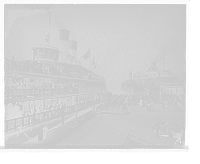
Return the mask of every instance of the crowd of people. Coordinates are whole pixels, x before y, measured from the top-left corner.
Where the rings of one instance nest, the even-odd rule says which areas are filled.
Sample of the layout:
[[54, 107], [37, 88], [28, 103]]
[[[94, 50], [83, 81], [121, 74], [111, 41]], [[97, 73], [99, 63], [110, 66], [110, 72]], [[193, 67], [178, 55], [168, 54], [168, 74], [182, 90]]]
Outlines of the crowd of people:
[[76, 81], [65, 79], [60, 80], [56, 79], [40, 77], [31, 77], [17, 76], [14, 75], [10, 76], [6, 76], [5, 79], [5, 97], [8, 98], [21, 98], [30, 96], [31, 97], [46, 96], [50, 96], [56, 94], [56, 95], [75, 94], [86, 93], [90, 92], [97, 91], [104, 89], [105, 87], [103, 83], [97, 83], [90, 81]]
[[[56, 82], [41, 80], [37, 80], [42, 78], [34, 78], [37, 79], [32, 81], [32, 82], [29, 80], [21, 82], [23, 80], [19, 81], [14, 81], [10, 79], [14, 78], [9, 76], [6, 77], [5, 78], [5, 97], [8, 98], [20, 97], [35, 96], [39, 96], [44, 95], [48, 96], [49, 95], [69, 93], [77, 93], [79, 92], [80, 84], [75, 82], [69, 82], [62, 80], [65, 82]], [[86, 72], [86, 71], [74, 68], [75, 69], [60, 65], [48, 65], [39, 63], [35, 61], [34, 60], [31, 64], [29, 60], [23, 64], [24, 69], [27, 70], [37, 71], [41, 72], [41, 70], [44, 74], [45, 70], [49, 70], [46, 72], [50, 73], [50, 72], [55, 75], [56, 74], [62, 76], [64, 75], [72, 77], [76, 74], [76, 77], [81, 78], [83, 78], [83, 76], [87, 76], [91, 80], [92, 76], [91, 72]], [[14, 57], [13, 58], [10, 63], [10, 65], [14, 68], [19, 68], [19, 63], [15, 62]], [[8, 63], [9, 59], [6, 59], [7, 62], [4, 62], [9, 65]], [[83, 87], [85, 87], [84, 84]]]
[[59, 95], [74, 94], [89, 93], [87, 92], [99, 91], [103, 89], [105, 89], [104, 83], [99, 83], [84, 81], [75, 81], [71, 80], [63, 79], [60, 81], [57, 79], [48, 78], [36, 77], [30, 77], [32, 78], [26, 77], [13, 76], [15, 75], [11, 76], [6, 76], [5, 79], [5, 97], [8, 98], [16, 98], [33, 97], [44, 96]]
[[[62, 98], [52, 99], [43, 100], [29, 101], [22, 102], [16, 103], [11, 103], [5, 104], [5, 120], [8, 120], [22, 117], [31, 116], [39, 113], [51, 111], [57, 109], [59, 109], [63, 106], [61, 105], [70, 106], [87, 102], [93, 100], [93, 95], [83, 95], [81, 96], [74, 96]], [[94, 94], [98, 97], [100, 96], [98, 94]]]
[[97, 80], [101, 79], [99, 76], [86, 69], [82, 67], [77, 65], [73, 65], [65, 63], [57, 62], [38, 61], [31, 60], [21, 61], [17, 61], [13, 58], [12, 60], [5, 59], [5, 71], [16, 71], [28, 73], [32, 73], [45, 75], [58, 76], [72, 78], [84, 79], [93, 80]]
[[153, 92], [154, 93], [146, 94], [114, 94], [111, 96], [109, 96], [110, 102], [113, 103], [119, 104], [136, 105], [140, 105], [141, 107], [143, 106], [148, 108], [148, 107], [152, 105], [153, 106], [152, 104], [157, 103], [162, 104], [162, 107], [165, 108], [166, 108], [168, 103], [175, 105], [175, 111], [183, 111], [184, 100], [183, 99], [181, 95], [178, 95], [178, 96], [167, 93], [163, 93]]

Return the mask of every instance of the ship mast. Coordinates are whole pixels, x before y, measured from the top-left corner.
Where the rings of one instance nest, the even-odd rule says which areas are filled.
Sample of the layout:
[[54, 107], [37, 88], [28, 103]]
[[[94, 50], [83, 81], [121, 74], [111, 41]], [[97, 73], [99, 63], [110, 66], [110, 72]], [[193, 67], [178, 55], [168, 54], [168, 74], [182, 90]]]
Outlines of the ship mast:
[[49, 10], [47, 11], [48, 15], [48, 32], [46, 36], [45, 40], [48, 44], [50, 46], [51, 32], [51, 11]]
[[49, 46], [50, 44], [51, 32], [51, 11], [49, 9], [48, 13], [49, 19]]

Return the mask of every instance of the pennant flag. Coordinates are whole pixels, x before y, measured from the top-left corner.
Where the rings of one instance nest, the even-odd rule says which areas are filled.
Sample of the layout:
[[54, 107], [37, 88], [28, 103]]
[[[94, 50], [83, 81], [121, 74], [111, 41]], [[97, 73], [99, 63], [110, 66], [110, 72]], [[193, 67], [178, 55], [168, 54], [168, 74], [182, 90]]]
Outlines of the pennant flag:
[[90, 57], [90, 47], [84, 56], [82, 56], [82, 59], [86, 60], [87, 59]]

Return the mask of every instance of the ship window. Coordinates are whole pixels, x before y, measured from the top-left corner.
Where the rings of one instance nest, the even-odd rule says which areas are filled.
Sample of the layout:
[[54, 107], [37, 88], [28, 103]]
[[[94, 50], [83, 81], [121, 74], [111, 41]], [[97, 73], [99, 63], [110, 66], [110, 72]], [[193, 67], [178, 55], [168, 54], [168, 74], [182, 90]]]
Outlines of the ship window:
[[38, 56], [40, 56], [42, 52], [41, 53], [41, 49], [38, 49], [38, 53], [37, 51]]
[[34, 48], [33, 53], [33, 59], [37, 58], [36, 57], [36, 50]]
[[48, 48], [45, 48], [45, 56], [48, 56]]
[[48, 48], [46, 49], [47, 53], [47, 57], [50, 58], [50, 49]]
[[51, 50], [51, 58], [49, 59], [53, 59], [54, 55], [54, 50]]
[[40, 53], [44, 52], [43, 51], [43, 48], [40, 48]]
[[55, 56], [55, 60], [58, 61], [58, 51], [56, 51]]
[[52, 51], [51, 60], [55, 60], [55, 55], [54, 51]]
[[40, 53], [41, 53], [44, 58], [45, 56], [45, 49], [44, 48], [40, 48]]
[[56, 56], [56, 50], [54, 50], [53, 53], [53, 58], [51, 59], [55, 60]]
[[33, 53], [34, 54], [33, 59], [38, 59], [39, 53], [39, 49], [35, 49]]
[[55, 50], [53, 50], [54, 57], [55, 55], [56, 57], [56, 53], [57, 54]]
[[53, 54], [53, 50], [50, 50], [50, 58], [52, 58]]
[[49, 52], [49, 59], [53, 60], [54, 58], [54, 52], [55, 51], [51, 50]]
[[55, 52], [54, 51], [53, 59], [56, 61], [57, 60], [57, 56]]
[[52, 49], [52, 54], [51, 59], [54, 59], [55, 53], [54, 49], [53, 51]]

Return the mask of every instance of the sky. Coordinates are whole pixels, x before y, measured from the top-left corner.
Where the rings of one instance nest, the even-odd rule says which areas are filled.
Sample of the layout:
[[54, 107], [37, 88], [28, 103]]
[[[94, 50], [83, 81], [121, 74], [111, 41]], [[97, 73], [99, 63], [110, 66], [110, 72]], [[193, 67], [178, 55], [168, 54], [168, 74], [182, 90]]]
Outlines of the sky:
[[[170, 69], [179, 74], [185, 74], [186, 33], [186, 5], [57, 5], [51, 7], [51, 45], [63, 49], [59, 40], [58, 29], [65, 28], [70, 30], [70, 40], [74, 40], [78, 41], [78, 47], [77, 54], [80, 56], [84, 55], [90, 47], [91, 56], [96, 58], [97, 66], [97, 70], [106, 80], [108, 89], [114, 92], [120, 92], [121, 83], [129, 78], [129, 71], [135, 72], [133, 73], [146, 71], [153, 61], [157, 61], [159, 70], [163, 70], [163, 55], [166, 54], [166, 69]], [[10, 8], [7, 6], [5, 13], [5, 56], [9, 58], [14, 55], [17, 60], [31, 59], [31, 49], [35, 46], [46, 44], [44, 39], [49, 30], [48, 19], [48, 15], [46, 10], [40, 9], [31, 10], [26, 8]], [[83, 61], [83, 65], [87, 66], [88, 61]]]

